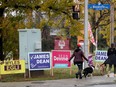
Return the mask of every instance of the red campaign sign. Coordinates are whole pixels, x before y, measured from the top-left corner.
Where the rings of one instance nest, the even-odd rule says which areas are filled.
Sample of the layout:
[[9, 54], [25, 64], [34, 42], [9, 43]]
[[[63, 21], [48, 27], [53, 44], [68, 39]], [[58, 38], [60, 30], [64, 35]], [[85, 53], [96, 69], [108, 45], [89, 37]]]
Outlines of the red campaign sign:
[[68, 61], [71, 55], [71, 54], [70, 50], [53, 50], [52, 53], [52, 66], [55, 68], [67, 68], [71, 66], [71, 63]]
[[57, 50], [69, 50], [70, 49], [69, 46], [69, 40], [55, 40], [54, 42], [55, 44], [54, 49]]

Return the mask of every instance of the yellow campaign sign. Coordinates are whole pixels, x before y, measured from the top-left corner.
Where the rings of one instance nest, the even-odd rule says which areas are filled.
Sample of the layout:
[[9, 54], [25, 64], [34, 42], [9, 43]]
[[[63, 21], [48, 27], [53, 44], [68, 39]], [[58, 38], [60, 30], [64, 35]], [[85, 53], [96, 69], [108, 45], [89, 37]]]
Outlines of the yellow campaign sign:
[[21, 73], [25, 73], [25, 60], [7, 60], [9, 61], [4, 61], [4, 63], [2, 64], [0, 64], [0, 74], [14, 74]]

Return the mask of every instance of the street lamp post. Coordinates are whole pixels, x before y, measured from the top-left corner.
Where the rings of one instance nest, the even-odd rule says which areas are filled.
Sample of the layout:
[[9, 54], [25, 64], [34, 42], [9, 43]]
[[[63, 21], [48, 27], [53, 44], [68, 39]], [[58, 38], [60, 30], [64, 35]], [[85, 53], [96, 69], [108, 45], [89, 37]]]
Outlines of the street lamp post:
[[114, 6], [113, 2], [115, 1], [111, 2], [111, 5], [110, 12], [111, 10], [110, 15], [111, 26], [109, 27], [111, 27], [110, 32], [110, 44], [113, 43], [114, 43]]
[[[85, 0], [85, 5], [84, 16], [85, 14], [84, 19], [84, 52], [86, 57], [88, 58], [88, 0]], [[86, 60], [84, 63], [84, 67], [87, 67], [88, 66]]]

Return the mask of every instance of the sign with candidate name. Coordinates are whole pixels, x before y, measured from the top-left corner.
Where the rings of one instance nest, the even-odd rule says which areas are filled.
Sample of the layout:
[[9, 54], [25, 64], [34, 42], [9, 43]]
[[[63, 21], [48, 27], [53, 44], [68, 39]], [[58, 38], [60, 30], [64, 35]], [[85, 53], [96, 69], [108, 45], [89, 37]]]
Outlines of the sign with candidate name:
[[90, 9], [99, 10], [110, 9], [110, 4], [89, 4], [88, 7]]
[[50, 69], [51, 67], [50, 63], [51, 65], [50, 57], [50, 52], [29, 52], [28, 56], [29, 62], [29, 69], [32, 70], [41, 70]]
[[52, 66], [55, 68], [67, 68], [71, 66], [70, 62], [68, 61], [71, 55], [71, 54], [70, 50], [53, 50], [52, 53]]
[[103, 62], [108, 58], [107, 53], [107, 51], [97, 50], [96, 53], [95, 57], [95, 61], [99, 62]]
[[5, 60], [2, 65], [1, 63], [0, 66], [0, 73], [1, 75], [8, 74], [12, 74], [25, 73], [25, 60], [7, 60], [9, 61]]

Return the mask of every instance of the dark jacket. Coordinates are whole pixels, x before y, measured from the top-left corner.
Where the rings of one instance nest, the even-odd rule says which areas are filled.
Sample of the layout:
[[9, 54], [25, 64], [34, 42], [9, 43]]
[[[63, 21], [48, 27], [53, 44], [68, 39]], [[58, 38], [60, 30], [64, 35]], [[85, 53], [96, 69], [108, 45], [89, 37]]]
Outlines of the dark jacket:
[[113, 55], [116, 54], [116, 52], [115, 48], [109, 48], [107, 52], [107, 56]]
[[115, 48], [109, 48], [107, 52], [107, 54], [108, 58], [105, 60], [104, 64], [112, 64], [116, 65], [116, 52]]
[[75, 64], [79, 62], [83, 62], [83, 60], [84, 58], [87, 62], [88, 60], [84, 55], [83, 51], [81, 49], [77, 48], [73, 53], [69, 60], [70, 61], [74, 56], [74, 62], [73, 60], [74, 64]]

